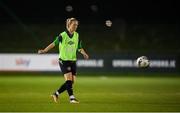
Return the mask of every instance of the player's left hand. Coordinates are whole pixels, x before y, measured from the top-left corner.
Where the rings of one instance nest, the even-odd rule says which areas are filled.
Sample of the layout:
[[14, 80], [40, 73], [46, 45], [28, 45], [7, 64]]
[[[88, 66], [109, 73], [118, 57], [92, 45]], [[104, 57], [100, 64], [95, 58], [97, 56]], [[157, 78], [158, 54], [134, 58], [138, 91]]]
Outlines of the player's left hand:
[[89, 56], [87, 54], [83, 54], [83, 55], [85, 59], [89, 59]]

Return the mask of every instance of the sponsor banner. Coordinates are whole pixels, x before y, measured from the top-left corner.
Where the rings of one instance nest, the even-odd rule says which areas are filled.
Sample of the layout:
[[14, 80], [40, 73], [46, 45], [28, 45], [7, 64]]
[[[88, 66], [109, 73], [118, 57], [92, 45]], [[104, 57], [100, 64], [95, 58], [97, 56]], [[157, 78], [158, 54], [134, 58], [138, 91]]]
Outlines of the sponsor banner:
[[[0, 54], [0, 71], [61, 71], [59, 67], [58, 54]], [[136, 62], [137, 56], [133, 55], [123, 56], [125, 55], [114, 55], [108, 56], [110, 55], [93, 55], [92, 54], [91, 59], [87, 60], [82, 59], [78, 59], [77, 64], [78, 70], [86, 72], [114, 72], [129, 71], [127, 72], [134, 71], [138, 71], [139, 69], [137, 66]], [[148, 55], [150, 62], [150, 67], [145, 71], [158, 71], [162, 72], [167, 71], [175, 72], [178, 71], [178, 58], [175, 56], [158, 56]]]
[[43, 55], [45, 54], [40, 55], [36, 54], [0, 54], [0, 70], [3, 71], [55, 71], [59, 70], [58, 63], [58, 58], [56, 54], [49, 54]]
[[[158, 59], [160, 60], [151, 60], [150, 63], [150, 68], [176, 68], [176, 60], [174, 59], [168, 60], [164, 60]], [[136, 60], [124, 59], [125, 60], [121, 59], [114, 59], [116, 60], [112, 60], [112, 66], [115, 68], [119, 68], [117, 67], [123, 68], [127, 68], [132, 67], [133, 68], [137, 67], [137, 65]]]

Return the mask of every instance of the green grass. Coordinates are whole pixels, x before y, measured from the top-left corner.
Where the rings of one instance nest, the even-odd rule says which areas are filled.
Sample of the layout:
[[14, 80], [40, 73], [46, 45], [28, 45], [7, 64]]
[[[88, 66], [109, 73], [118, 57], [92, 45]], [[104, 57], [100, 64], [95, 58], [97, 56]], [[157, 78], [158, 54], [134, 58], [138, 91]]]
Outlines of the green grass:
[[139, 76], [135, 74], [131, 76], [109, 76], [111, 75], [105, 76], [101, 75], [93, 76], [89, 76], [79, 75], [75, 84], [74, 88], [75, 96], [80, 100], [80, 104], [70, 104], [68, 98], [66, 91], [60, 97], [60, 103], [53, 103], [49, 95], [56, 90], [64, 81], [62, 74], [58, 76], [52, 74], [40, 75], [36, 74], [32, 75], [9, 75], [1, 74], [0, 79], [0, 112], [11, 111], [15, 111], [19, 112], [21, 111], [34, 112], [32, 111], [41, 112], [52, 112], [61, 111], [68, 112], [75, 111], [73, 112], [85, 111], [89, 112], [93, 111], [102, 112], [118, 112], [122, 111], [126, 112], [143, 111], [180, 111], [180, 76], [171, 76], [169, 73], [169, 76], [159, 76], [153, 75], [143, 76]]

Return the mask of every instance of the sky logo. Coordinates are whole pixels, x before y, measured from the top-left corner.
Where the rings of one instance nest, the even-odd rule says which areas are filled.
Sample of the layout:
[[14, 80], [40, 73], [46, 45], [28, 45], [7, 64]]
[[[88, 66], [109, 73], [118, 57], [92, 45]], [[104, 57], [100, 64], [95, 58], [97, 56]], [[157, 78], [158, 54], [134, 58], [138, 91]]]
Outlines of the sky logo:
[[27, 66], [28, 67], [30, 63], [30, 60], [29, 59], [17, 58], [16, 61], [16, 65], [20, 66], [21, 65]]

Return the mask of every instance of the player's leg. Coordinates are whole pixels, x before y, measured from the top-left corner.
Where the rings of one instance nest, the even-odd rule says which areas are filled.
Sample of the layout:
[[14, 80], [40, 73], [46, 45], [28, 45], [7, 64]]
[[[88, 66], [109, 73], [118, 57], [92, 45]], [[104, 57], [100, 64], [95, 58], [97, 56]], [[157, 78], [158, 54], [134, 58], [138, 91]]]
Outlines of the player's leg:
[[[56, 102], [57, 104], [58, 96], [66, 90], [66, 82], [62, 84], [59, 88], [59, 89], [54, 92], [51, 96], [53, 98], [54, 102]], [[59, 65], [61, 70], [63, 74], [67, 72], [66, 67], [67, 69], [67, 63], [62, 61], [63, 60], [59, 60]]]
[[[72, 72], [72, 84], [74, 84], [76, 79], [76, 62], [72, 62], [71, 66]], [[79, 101], [75, 98], [70, 98], [70, 103], [79, 103]]]
[[53, 98], [54, 102], [56, 102], [57, 103], [59, 95], [66, 90], [66, 82], [62, 84], [57, 91], [56, 91], [51, 95]]
[[64, 74], [64, 75], [66, 82], [66, 89], [68, 93], [70, 101], [70, 103], [79, 103], [77, 99], [75, 97], [73, 93], [73, 86], [72, 86], [74, 78], [72, 74], [72, 72], [71, 72]]

